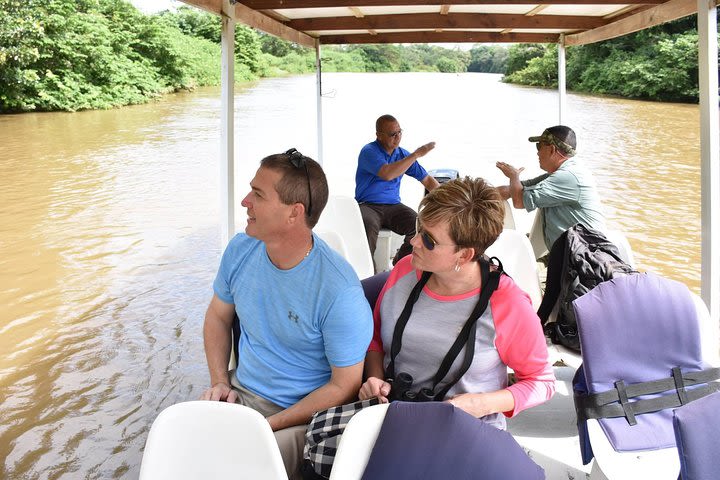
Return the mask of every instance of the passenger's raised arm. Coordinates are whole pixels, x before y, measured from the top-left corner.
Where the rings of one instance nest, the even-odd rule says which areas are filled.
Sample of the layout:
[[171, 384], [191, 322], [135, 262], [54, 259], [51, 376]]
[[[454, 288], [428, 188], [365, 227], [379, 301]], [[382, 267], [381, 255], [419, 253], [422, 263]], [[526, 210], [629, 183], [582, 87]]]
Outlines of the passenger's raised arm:
[[547, 250], [551, 249], [558, 237], [569, 228], [578, 223], [599, 231], [605, 231], [605, 221], [602, 207], [592, 175], [575, 157], [577, 145], [575, 132], [567, 126], [559, 125], [545, 129], [540, 136], [529, 137], [529, 141], [536, 145], [539, 167], [547, 173], [521, 182], [519, 177], [522, 170], [504, 162], [497, 162], [497, 166], [510, 181], [508, 186], [499, 187], [498, 191], [504, 199], [512, 199], [514, 208], [523, 208], [529, 211], [540, 209], [544, 213], [543, 233]]

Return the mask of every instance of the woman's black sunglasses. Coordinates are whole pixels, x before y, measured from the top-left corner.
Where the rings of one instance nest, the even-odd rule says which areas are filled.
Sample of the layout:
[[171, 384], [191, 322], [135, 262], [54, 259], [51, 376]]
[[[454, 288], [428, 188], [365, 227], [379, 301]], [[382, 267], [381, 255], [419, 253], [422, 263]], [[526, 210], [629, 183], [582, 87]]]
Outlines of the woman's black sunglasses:
[[311, 217], [312, 211], [312, 199], [311, 186], [307, 164], [307, 157], [306, 157], [294, 148], [290, 149], [283, 153], [289, 156], [289, 160], [292, 165], [296, 168], [304, 168], [306, 176], [308, 191], [309, 200], [307, 210], [307, 215]]
[[458, 246], [455, 244], [440, 244], [426, 231], [422, 228], [420, 224], [419, 219], [416, 219], [416, 234], [420, 235], [421, 240], [424, 246], [428, 250], [433, 250], [437, 246]]

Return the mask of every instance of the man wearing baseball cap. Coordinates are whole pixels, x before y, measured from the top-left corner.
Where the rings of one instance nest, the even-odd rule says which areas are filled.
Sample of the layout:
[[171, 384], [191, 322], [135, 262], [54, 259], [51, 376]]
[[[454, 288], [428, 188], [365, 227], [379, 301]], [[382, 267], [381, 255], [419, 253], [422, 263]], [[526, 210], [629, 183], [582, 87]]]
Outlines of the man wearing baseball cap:
[[577, 144], [575, 132], [567, 126], [557, 125], [544, 130], [540, 136], [529, 137], [529, 141], [536, 144], [540, 168], [547, 173], [529, 180], [521, 181], [519, 177], [524, 168], [516, 168], [504, 162], [497, 162], [496, 165], [510, 181], [509, 185], [497, 187], [503, 199], [512, 199], [514, 208], [525, 208], [528, 212], [539, 208], [544, 215], [543, 224], [543, 231], [546, 248], [550, 250], [554, 242], [565, 230], [578, 223], [601, 232], [605, 232], [605, 219], [593, 175], [575, 157]]

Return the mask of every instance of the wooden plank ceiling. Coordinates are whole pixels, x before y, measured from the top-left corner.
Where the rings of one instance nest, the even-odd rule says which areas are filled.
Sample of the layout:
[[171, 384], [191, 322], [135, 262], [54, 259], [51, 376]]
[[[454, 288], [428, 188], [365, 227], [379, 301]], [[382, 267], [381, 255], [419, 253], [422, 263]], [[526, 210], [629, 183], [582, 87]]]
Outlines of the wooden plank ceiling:
[[517, 43], [557, 43], [563, 38], [566, 45], [579, 45], [609, 39], [693, 14], [697, 11], [697, 0], [547, 0], [541, 3], [528, 0], [464, 0], [415, 2], [407, 0], [221, 0], [182, 0], [183, 2], [214, 13], [227, 15], [237, 21], [279, 37], [306, 46], [313, 46], [317, 38], [321, 44], [415, 43]]

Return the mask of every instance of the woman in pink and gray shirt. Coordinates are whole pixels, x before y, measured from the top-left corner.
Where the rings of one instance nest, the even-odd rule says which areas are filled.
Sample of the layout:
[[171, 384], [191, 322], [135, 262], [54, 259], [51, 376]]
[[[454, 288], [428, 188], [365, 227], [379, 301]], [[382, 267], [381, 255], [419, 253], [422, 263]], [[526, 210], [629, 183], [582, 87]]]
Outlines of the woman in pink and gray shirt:
[[[416, 235], [412, 240], [412, 253], [398, 262], [380, 293], [374, 309], [374, 335], [365, 360], [365, 381], [359, 392], [360, 399], [378, 397], [383, 401], [416, 397], [443, 400], [499, 428], [505, 428], [505, 418], [551, 399], [555, 389], [555, 378], [549, 361], [545, 338], [529, 297], [506, 275], [499, 275], [498, 267], [484, 257], [485, 250], [497, 239], [503, 228], [504, 204], [495, 188], [483, 180], [467, 178], [449, 181], [429, 193], [421, 202]], [[409, 374], [413, 381], [407, 398], [398, 396], [402, 374]], [[516, 382], [508, 387], [507, 366], [514, 370]]]

